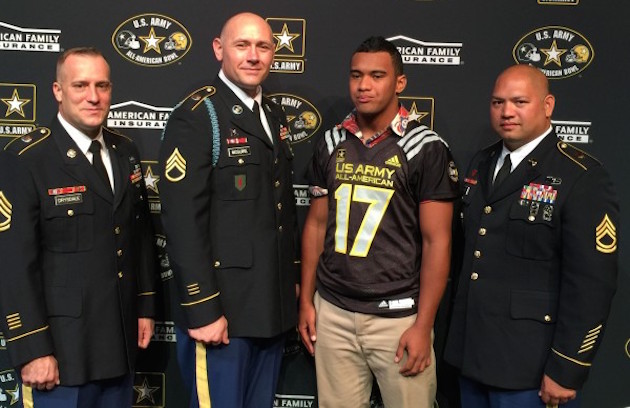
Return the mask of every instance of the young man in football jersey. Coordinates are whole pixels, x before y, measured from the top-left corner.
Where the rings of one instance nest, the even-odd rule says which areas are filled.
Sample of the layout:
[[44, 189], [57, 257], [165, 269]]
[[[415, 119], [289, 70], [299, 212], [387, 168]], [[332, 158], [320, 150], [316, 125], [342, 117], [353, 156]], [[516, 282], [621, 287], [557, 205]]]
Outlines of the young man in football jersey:
[[364, 41], [354, 53], [350, 65], [349, 90], [355, 109], [336, 127], [326, 132], [315, 147], [310, 183], [311, 205], [304, 227], [302, 250], [302, 288], [300, 296], [299, 332], [306, 347], [315, 356], [319, 404], [321, 408], [342, 407], [352, 400], [359, 407], [368, 407], [373, 374], [377, 380], [386, 407], [432, 407], [436, 391], [435, 358], [432, 343], [434, 318], [447, 281], [449, 269], [453, 200], [458, 196], [457, 171], [447, 144], [429, 128], [409, 119], [407, 110], [398, 103], [398, 96], [406, 86], [401, 57], [395, 46], [381, 37], [371, 37]]

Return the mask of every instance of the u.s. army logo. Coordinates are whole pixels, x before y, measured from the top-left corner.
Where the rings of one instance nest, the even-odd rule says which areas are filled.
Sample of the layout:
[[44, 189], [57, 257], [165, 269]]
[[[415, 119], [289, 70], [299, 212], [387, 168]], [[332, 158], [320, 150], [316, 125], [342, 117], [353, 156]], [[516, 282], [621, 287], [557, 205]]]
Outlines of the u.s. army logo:
[[20, 401], [21, 388], [17, 380], [17, 376], [14, 370], [0, 371], [0, 408], [6, 408], [11, 407], [18, 404]]
[[615, 252], [617, 248], [616, 228], [613, 223], [606, 213], [601, 223], [596, 227], [596, 250], [606, 254]]
[[165, 175], [166, 179], [172, 182], [177, 182], [181, 180], [185, 177], [186, 173], [186, 161], [177, 148], [175, 149], [168, 159], [166, 163], [165, 171]]
[[8, 200], [2, 191], [0, 191], [0, 232], [6, 231], [10, 228], [11, 224], [12, 210], [12, 204]]
[[165, 377], [164, 373], [154, 372], [136, 372], [134, 378], [134, 386], [133, 384], [134, 395], [133, 408], [163, 408], [165, 405]]

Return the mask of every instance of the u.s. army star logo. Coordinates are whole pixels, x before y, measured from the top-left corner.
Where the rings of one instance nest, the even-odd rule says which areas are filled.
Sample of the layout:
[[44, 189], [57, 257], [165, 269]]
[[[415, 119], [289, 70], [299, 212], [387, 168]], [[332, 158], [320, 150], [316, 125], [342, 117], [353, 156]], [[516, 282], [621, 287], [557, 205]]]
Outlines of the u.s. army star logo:
[[617, 248], [616, 228], [613, 223], [609, 217], [606, 213], [601, 223], [596, 227], [596, 250], [606, 254], [615, 252]]
[[167, 180], [173, 182], [177, 182], [181, 180], [185, 177], [186, 173], [186, 161], [177, 148], [173, 152], [167, 160], [165, 168], [165, 176]]
[[12, 204], [8, 200], [2, 191], [0, 191], [0, 232], [6, 231], [10, 228], [11, 224], [12, 210]]

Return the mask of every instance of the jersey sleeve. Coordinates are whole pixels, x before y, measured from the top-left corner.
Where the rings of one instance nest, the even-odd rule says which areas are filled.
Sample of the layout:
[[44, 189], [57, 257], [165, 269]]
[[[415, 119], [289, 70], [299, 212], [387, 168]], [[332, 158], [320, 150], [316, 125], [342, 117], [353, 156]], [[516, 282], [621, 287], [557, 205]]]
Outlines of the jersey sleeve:
[[399, 143], [405, 152], [409, 168], [409, 177], [411, 191], [418, 203], [425, 201], [448, 201], [456, 199], [459, 194], [458, 181], [458, 171], [449, 148], [445, 141], [433, 131], [422, 124], [408, 131]]

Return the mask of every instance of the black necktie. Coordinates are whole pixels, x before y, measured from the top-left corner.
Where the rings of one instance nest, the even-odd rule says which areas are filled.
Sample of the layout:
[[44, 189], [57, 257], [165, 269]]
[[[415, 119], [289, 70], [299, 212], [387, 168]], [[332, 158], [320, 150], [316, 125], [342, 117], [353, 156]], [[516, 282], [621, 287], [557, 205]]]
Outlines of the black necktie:
[[92, 164], [94, 168], [102, 180], [106, 183], [107, 187], [111, 190], [111, 186], [108, 174], [104, 165], [101, 155], [101, 149], [102, 147], [100, 142], [93, 140], [88, 150], [93, 154]]
[[493, 184], [493, 188], [497, 188], [505, 179], [510, 174], [511, 170], [511, 163], [510, 154], [506, 155], [502, 166], [498, 172], [494, 180]]
[[271, 140], [273, 144], [273, 141], [272, 139], [269, 135], [265, 129], [265, 127], [263, 124], [260, 111], [260, 107], [257, 101], [254, 101], [254, 104], [252, 109], [254, 114], [258, 120], [258, 122], [260, 125], [264, 135], [267, 135]]

